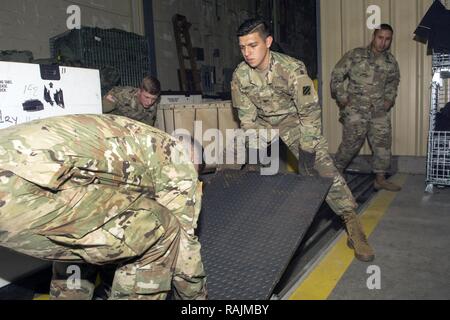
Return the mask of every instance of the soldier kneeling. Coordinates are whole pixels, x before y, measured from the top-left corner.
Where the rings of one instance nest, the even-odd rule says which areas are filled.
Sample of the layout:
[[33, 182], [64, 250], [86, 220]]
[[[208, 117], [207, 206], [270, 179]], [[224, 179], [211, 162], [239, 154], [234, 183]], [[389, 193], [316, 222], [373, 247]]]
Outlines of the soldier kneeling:
[[[31, 256], [55, 262], [54, 271], [73, 264], [86, 263], [92, 265], [116, 265], [110, 299], [165, 299], [172, 288], [175, 299], [206, 299], [205, 274], [200, 253], [200, 244], [195, 234], [201, 203], [202, 191], [197, 172], [186, 150], [181, 143], [167, 134], [137, 121], [114, 115], [74, 115], [40, 120], [1, 130], [0, 139], [0, 245]], [[66, 282], [55, 275], [51, 285], [53, 296], [67, 299], [92, 295], [93, 284], [82, 278], [79, 288], [67, 288]]]

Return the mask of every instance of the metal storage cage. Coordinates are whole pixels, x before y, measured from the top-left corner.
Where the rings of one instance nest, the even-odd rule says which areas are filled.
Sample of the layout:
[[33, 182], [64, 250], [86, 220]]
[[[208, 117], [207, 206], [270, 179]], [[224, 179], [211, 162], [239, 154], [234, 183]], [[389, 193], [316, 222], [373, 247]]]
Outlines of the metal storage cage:
[[72, 30], [51, 38], [50, 41], [50, 52], [53, 59], [63, 58], [79, 62], [85, 67], [95, 68], [100, 70], [106, 67], [112, 67], [118, 70], [120, 75], [120, 85], [138, 87], [143, 77], [150, 72], [150, 66], [148, 42], [146, 38], [137, 34], [117, 29], [106, 29], [86, 27], [76, 30]]
[[[426, 192], [433, 193], [433, 185], [450, 186], [450, 131], [439, 131], [436, 125], [437, 114], [450, 102], [450, 54], [438, 53], [433, 53], [432, 61], [433, 79], [431, 86], [431, 97], [430, 124], [428, 144], [426, 183]], [[448, 8], [450, 4], [450, 0], [440, 1]]]
[[436, 118], [438, 114], [450, 101], [450, 54], [433, 53], [433, 79], [431, 89], [430, 132], [429, 130], [426, 183], [427, 183], [426, 192], [433, 193], [433, 185], [450, 186], [450, 131], [438, 131], [436, 127]]
[[445, 67], [450, 67], [450, 54], [434, 53], [432, 58], [433, 68], [434, 69], [439, 69]]

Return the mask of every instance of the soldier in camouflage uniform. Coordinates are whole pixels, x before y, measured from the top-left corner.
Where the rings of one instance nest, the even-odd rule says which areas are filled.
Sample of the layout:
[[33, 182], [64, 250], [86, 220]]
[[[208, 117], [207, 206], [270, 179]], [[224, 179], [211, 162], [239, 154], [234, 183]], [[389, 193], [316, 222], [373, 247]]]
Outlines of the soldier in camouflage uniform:
[[[103, 113], [108, 114], [114, 114], [124, 116], [144, 123], [157, 128], [158, 127], [157, 118], [158, 101], [159, 99], [161, 88], [159, 80], [151, 76], [148, 76], [143, 79], [139, 88], [127, 87], [113, 87], [103, 98]], [[94, 280], [97, 274], [96, 268], [83, 265], [83, 270]], [[102, 267], [100, 274], [102, 278], [110, 278], [110, 272], [105, 271]], [[103, 281], [100, 287], [109, 292], [108, 281]], [[57, 274], [59, 269], [64, 270], [66, 269], [64, 265], [54, 270], [54, 275]]]
[[[305, 66], [302, 62], [283, 54], [272, 52], [270, 49], [273, 39], [270, 35], [267, 25], [262, 20], [252, 19], [243, 23], [238, 31], [239, 43], [245, 61], [238, 66], [234, 73], [232, 83], [232, 90], [233, 106], [237, 109], [242, 128], [247, 130], [252, 129], [268, 128], [279, 129], [280, 137], [299, 161], [299, 170], [301, 174], [311, 175], [317, 172], [322, 176], [333, 179], [333, 184], [327, 196], [327, 202], [333, 210], [337, 214], [344, 220], [349, 234], [349, 241], [355, 249], [355, 254], [358, 259], [365, 261], [370, 261], [374, 259], [374, 253], [368, 243], [355, 212], [356, 204], [352, 195], [345, 181], [334, 166], [333, 161], [328, 152], [327, 143], [321, 133], [321, 110], [313, 83], [308, 76]], [[256, 148], [251, 144], [248, 148]]]
[[[391, 110], [395, 103], [400, 77], [399, 67], [395, 58], [389, 51], [393, 35], [393, 30], [391, 26], [384, 24], [378, 29], [374, 31], [372, 43], [367, 47], [357, 48], [345, 54], [333, 70], [331, 83], [332, 93], [340, 108], [340, 120], [343, 125], [343, 140], [336, 155], [336, 167], [343, 172], [360, 150], [367, 136], [373, 151], [373, 169], [376, 174], [375, 188], [393, 191], [399, 191], [400, 187], [386, 180], [385, 175], [390, 168], [391, 158], [392, 131], [391, 126]], [[348, 86], [344, 85], [348, 78]]]
[[102, 102], [103, 106], [103, 113], [124, 116], [144, 123], [151, 126], [157, 127], [158, 125], [156, 119], [158, 103], [161, 91], [160, 83], [155, 77], [147, 76], [142, 81], [140, 88], [126, 87], [115, 87], [109, 91], [109, 93], [105, 95]]
[[[39, 120], [1, 130], [0, 139], [0, 245], [33, 257], [70, 264], [87, 263], [93, 265], [117, 264], [112, 288], [111, 299], [164, 299], [173, 286], [175, 299], [206, 299], [205, 275], [200, 254], [200, 245], [194, 233], [201, 206], [202, 187], [196, 170], [182, 144], [165, 133], [136, 121], [113, 115], [74, 115]], [[73, 288], [73, 297], [87, 295], [89, 287], [82, 279], [81, 287]]]

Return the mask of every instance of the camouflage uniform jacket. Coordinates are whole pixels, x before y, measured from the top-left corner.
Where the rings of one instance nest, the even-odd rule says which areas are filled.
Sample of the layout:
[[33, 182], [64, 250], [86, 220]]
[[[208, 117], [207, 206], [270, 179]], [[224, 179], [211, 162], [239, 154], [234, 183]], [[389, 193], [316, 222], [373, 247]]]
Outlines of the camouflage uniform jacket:
[[156, 119], [157, 111], [157, 103], [146, 110], [140, 103], [137, 96], [139, 89], [131, 87], [113, 87], [103, 99], [102, 103], [103, 105], [103, 113], [112, 114], [123, 116], [142, 122], [151, 126], [157, 127]]
[[[398, 64], [394, 56], [389, 52], [385, 52], [377, 56], [373, 52], [370, 45], [367, 47], [357, 48], [348, 52], [344, 56], [337, 64], [332, 72], [331, 81], [331, 88], [333, 96], [340, 104], [350, 100], [355, 106], [378, 107], [382, 107], [385, 102], [389, 102], [394, 103], [397, 95], [397, 91], [400, 80], [400, 73]], [[348, 87], [345, 86], [345, 81], [348, 77]]]
[[[57, 212], [47, 213], [40, 218], [37, 212], [27, 229], [44, 234], [61, 243], [73, 244], [73, 237], [84, 235], [126, 212], [129, 205], [142, 195], [155, 199], [160, 204], [170, 210], [178, 219], [184, 229], [193, 237], [201, 205], [201, 184], [196, 171], [181, 143], [162, 131], [124, 117], [112, 115], [74, 115], [39, 120], [2, 130], [0, 137], [0, 172], [10, 172], [38, 186], [50, 191], [56, 197], [60, 191], [86, 186], [86, 198], [90, 191], [89, 185], [102, 184], [114, 187], [111, 194], [102, 196], [92, 203], [92, 210], [82, 210], [84, 217], [76, 217], [67, 203], [66, 213]], [[119, 237], [124, 235], [135, 240], [134, 244], [139, 245], [145, 237], [146, 229], [137, 227], [120, 230], [114, 225], [109, 231]], [[114, 210], [100, 214], [99, 210], [103, 201], [115, 203]], [[3, 223], [7, 223], [8, 218], [4, 217]], [[16, 221], [11, 216], [8, 221]]]
[[284, 129], [281, 127], [295, 123], [299, 124], [304, 140], [317, 140], [321, 133], [321, 109], [318, 103], [318, 97], [312, 81], [309, 77], [304, 63], [287, 55], [274, 52], [270, 52], [271, 63], [265, 81], [261, 81], [261, 78], [254, 69], [244, 62], [239, 65], [234, 73], [232, 83], [232, 91], [233, 107], [237, 109], [242, 128], [246, 130], [250, 129], [269, 128]]
[[256, 120], [262, 120], [270, 125], [275, 126], [291, 115], [296, 115], [304, 109], [313, 104], [317, 104], [318, 100], [313, 84], [307, 73], [305, 65], [300, 61], [286, 55], [274, 52], [271, 52], [271, 62], [267, 76], [266, 81], [262, 84], [260, 77], [255, 70], [243, 62], [238, 66], [233, 75], [232, 86], [233, 107], [238, 110], [241, 125], [244, 129], [257, 128]]

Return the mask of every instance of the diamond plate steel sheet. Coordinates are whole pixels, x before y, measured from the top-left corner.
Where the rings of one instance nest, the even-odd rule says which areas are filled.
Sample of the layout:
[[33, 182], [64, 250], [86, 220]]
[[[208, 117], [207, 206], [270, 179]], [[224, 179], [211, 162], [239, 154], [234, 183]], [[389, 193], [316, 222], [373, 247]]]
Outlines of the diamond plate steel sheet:
[[270, 298], [274, 289], [284, 272], [324, 199], [332, 180], [313, 177], [303, 177], [292, 174], [272, 176], [262, 176], [256, 172], [225, 171], [218, 174], [206, 184], [198, 232], [202, 248], [202, 256], [208, 278], [209, 298], [213, 300], [266, 300]]

